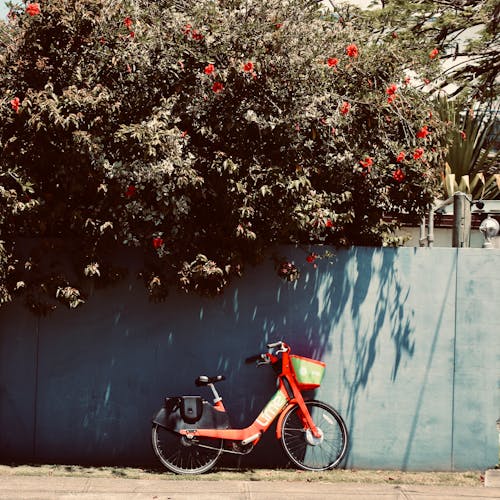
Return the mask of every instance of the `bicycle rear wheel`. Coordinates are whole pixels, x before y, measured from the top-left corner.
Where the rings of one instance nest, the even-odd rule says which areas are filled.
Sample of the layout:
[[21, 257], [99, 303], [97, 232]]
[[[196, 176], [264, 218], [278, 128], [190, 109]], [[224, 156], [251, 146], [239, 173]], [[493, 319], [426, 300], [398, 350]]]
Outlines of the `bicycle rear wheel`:
[[344, 421], [337, 411], [327, 404], [320, 401], [311, 400], [305, 402], [313, 421], [321, 434], [319, 438], [315, 437], [310, 430], [304, 427], [302, 413], [298, 404], [290, 408], [282, 421], [281, 434], [281, 440], [284, 450], [292, 462], [300, 468], [313, 471], [326, 470], [336, 467], [345, 455], [348, 443], [348, 434]]
[[223, 443], [221, 439], [199, 438], [189, 439], [176, 432], [166, 429], [154, 423], [152, 430], [152, 441], [153, 449], [163, 465], [172, 472], [179, 474], [200, 474], [208, 471], [213, 467], [221, 455]]

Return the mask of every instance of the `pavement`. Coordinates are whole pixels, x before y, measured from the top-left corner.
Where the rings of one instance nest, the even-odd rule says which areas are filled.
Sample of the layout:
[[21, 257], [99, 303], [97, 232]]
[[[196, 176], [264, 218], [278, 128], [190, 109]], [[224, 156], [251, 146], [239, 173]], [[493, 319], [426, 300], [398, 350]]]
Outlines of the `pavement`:
[[212, 481], [198, 480], [180, 480], [83, 477], [0, 475], [0, 499], [17, 500], [68, 500], [72, 499], [87, 500], [184, 500], [188, 499], [201, 500], [287, 500], [297, 499], [312, 500], [319, 499], [346, 500], [413, 500], [500, 499], [500, 483], [495, 483], [500, 477], [494, 477], [491, 486], [465, 487], [343, 483], [229, 480]]

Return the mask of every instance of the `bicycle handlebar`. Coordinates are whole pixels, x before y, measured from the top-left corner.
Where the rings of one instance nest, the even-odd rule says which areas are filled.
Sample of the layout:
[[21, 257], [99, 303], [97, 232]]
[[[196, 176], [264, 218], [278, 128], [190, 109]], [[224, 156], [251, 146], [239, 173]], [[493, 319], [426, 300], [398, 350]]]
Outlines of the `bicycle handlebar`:
[[[278, 359], [276, 355], [287, 351], [290, 349], [288, 345], [282, 341], [273, 343], [267, 344], [268, 352], [251, 356], [245, 359], [245, 363], [250, 364], [256, 362], [258, 365], [275, 363]], [[275, 352], [273, 355], [273, 349], [275, 349], [278, 348]]]
[[278, 342], [267, 344], [269, 354], [272, 354], [273, 349], [278, 348], [274, 353], [274, 355], [281, 353], [286, 352], [290, 350], [290, 348], [286, 343], [282, 341], [278, 341]]
[[267, 344], [267, 348], [270, 349], [272, 349], [279, 346], [281, 347], [284, 343], [281, 341], [273, 343], [271, 343]]

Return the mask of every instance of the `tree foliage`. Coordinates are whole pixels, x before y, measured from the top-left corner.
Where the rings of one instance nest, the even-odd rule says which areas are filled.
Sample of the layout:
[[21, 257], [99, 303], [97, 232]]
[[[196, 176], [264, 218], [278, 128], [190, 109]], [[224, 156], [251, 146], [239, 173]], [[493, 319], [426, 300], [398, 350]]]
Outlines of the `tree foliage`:
[[[381, 39], [363, 22], [356, 23], [304, 0], [176, 0], [115, 2], [107, 0], [48, 1], [13, 6], [8, 21], [0, 26], [0, 217], [3, 301], [16, 290], [24, 290], [39, 310], [43, 291], [74, 307], [84, 299], [78, 284], [84, 277], [108, 282], [121, 275], [114, 265], [116, 253], [123, 246], [140, 247], [145, 253], [145, 284], [154, 297], [163, 298], [169, 283], [202, 293], [217, 293], [249, 263], [257, 261], [267, 248], [280, 243], [349, 245], [358, 244], [380, 245], [394, 242], [393, 230], [404, 217], [419, 217], [432, 198], [439, 182], [435, 173], [444, 156], [445, 127], [425, 93], [411, 83], [404, 71], [409, 56], [398, 38]], [[21, 236], [36, 238], [45, 245], [30, 253], [15, 239]], [[34, 274], [43, 260], [53, 271], [49, 277]], [[414, 65], [426, 68], [430, 62], [426, 52]], [[59, 264], [70, 262], [75, 272], [69, 276]], [[394, 216], [393, 223], [383, 218], [384, 214]]]
[[[497, 0], [442, 0], [438, 1], [424, 0], [383, 0], [379, 2], [373, 2], [375, 8], [358, 14], [366, 17], [376, 33], [383, 38], [397, 36], [403, 47], [413, 50], [404, 52], [412, 57], [421, 53], [430, 53], [429, 45], [435, 52], [435, 58], [440, 58], [443, 67], [431, 66], [422, 74], [434, 82], [431, 88], [438, 90], [445, 88], [452, 96], [465, 92], [482, 102], [497, 99], [500, 67], [500, 40], [499, 36], [500, 6]], [[439, 72], [433, 71], [439, 68]]]

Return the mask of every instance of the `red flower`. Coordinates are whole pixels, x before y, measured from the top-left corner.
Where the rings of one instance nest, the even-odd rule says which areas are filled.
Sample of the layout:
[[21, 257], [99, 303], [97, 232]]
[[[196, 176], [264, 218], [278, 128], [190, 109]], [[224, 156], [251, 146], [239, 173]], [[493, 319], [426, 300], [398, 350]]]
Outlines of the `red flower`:
[[363, 169], [362, 174], [365, 176], [369, 173], [371, 172], [371, 166], [373, 165], [373, 161], [371, 157], [366, 157], [364, 161], [363, 160], [359, 162], [361, 165]]
[[393, 177], [397, 182], [401, 182], [404, 180], [405, 176], [404, 172], [399, 168], [394, 172], [393, 173]]
[[413, 158], [416, 160], [421, 159], [424, 153], [424, 149], [422, 148], [418, 148], [414, 151], [413, 156]]
[[333, 221], [332, 223], [331, 219], [327, 219], [326, 224], [325, 222], [325, 227], [330, 228], [334, 227], [333, 226]]
[[208, 75], [212, 74], [215, 70], [215, 68], [213, 64], [208, 64], [204, 69], [204, 73]]
[[39, 3], [31, 3], [27, 5], [26, 9], [26, 13], [31, 16], [39, 15], [41, 12], [40, 6]]
[[314, 263], [317, 257], [318, 256], [314, 253], [310, 253], [306, 258], [306, 261], [309, 263]]
[[196, 30], [193, 30], [191, 33], [193, 39], [199, 41], [203, 39], [204, 37], [205, 36]]
[[434, 48], [429, 54], [429, 58], [432, 59], [436, 58], [439, 52], [437, 48]]
[[417, 133], [417, 138], [426, 138], [426, 136], [430, 133], [427, 126], [423, 126]]
[[339, 61], [337, 58], [328, 58], [327, 60], [327, 64], [329, 67], [333, 67], [337, 66], [337, 65]]
[[125, 195], [129, 198], [133, 197], [135, 195], [136, 191], [136, 187], [133, 185], [129, 185], [126, 191]]
[[427, 85], [430, 83], [430, 80], [426, 78], [424, 78], [424, 84]]
[[359, 51], [356, 45], [355, 44], [351, 44], [346, 47], [346, 52], [348, 56], [353, 58], [357, 58], [359, 54]]
[[164, 240], [160, 237], [156, 237], [152, 239], [152, 243], [154, 248], [157, 249], [161, 248], [164, 244]]
[[14, 112], [18, 113], [19, 111], [20, 103], [20, 99], [17, 97], [16, 97], [10, 101], [11, 106], [14, 111]]
[[283, 25], [283, 23], [276, 23], [275, 26], [276, 29], [280, 29]]
[[343, 102], [340, 109], [340, 113], [344, 115], [345, 115], [349, 112], [350, 108], [350, 104], [347, 102]]
[[462, 140], [465, 141], [466, 139], [466, 132], [464, 131], [460, 131], [460, 135]]
[[130, 30], [131, 26], [132, 26], [133, 22], [131, 18], [127, 16], [123, 21], [125, 26]]
[[186, 24], [184, 27], [183, 33], [186, 35], [190, 33], [191, 31], [192, 26], [190, 24]]
[[406, 155], [404, 151], [401, 151], [398, 155], [396, 159], [397, 162], [401, 162], [405, 160]]
[[389, 87], [386, 88], [386, 94], [389, 96], [387, 100], [388, 104], [391, 104], [394, 100], [396, 97], [397, 88], [396, 84], [392, 83]]
[[223, 90], [224, 87], [222, 83], [220, 82], [214, 82], [214, 85], [213, 83], [212, 88], [213, 92], [217, 93]]
[[135, 33], [134, 31], [130, 31], [129, 33], [129, 37], [131, 38], [135, 38]]
[[253, 62], [249, 61], [248, 62], [244, 64], [243, 69], [245, 72], [249, 72], [253, 71], [254, 67], [254, 66]]
[[389, 96], [393, 96], [395, 95], [397, 91], [397, 87], [394, 83], [387, 87], [386, 92]]
[[373, 159], [370, 157], [366, 157], [364, 161], [362, 160], [361, 159], [360, 163], [364, 169], [365, 168], [369, 169], [373, 164]]

